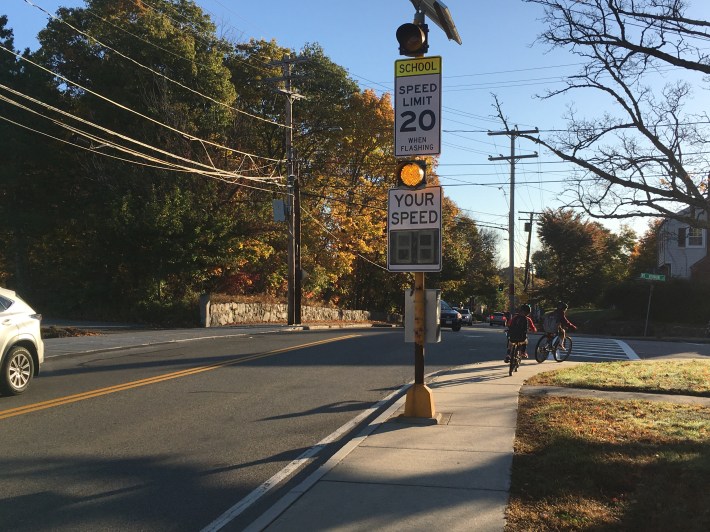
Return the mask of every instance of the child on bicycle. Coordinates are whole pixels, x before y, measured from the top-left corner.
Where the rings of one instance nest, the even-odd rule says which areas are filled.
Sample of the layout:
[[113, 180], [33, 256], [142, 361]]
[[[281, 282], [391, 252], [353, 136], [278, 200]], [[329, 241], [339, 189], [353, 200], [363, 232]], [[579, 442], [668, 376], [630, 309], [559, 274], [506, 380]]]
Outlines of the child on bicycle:
[[568, 307], [567, 303], [559, 301], [554, 312], [558, 325], [558, 333], [559, 339], [557, 345], [564, 346], [564, 343], [566, 335], [566, 331], [568, 328], [574, 331], [578, 328], [566, 317], [566, 311]]
[[[527, 338], [527, 331], [538, 332], [530, 316], [531, 308], [528, 304], [523, 304], [515, 315], [509, 320], [508, 337], [509, 342], [517, 344], [517, 348], [521, 355], [521, 358], [529, 358], [526, 352]], [[510, 355], [507, 354], [504, 361], [510, 363]]]

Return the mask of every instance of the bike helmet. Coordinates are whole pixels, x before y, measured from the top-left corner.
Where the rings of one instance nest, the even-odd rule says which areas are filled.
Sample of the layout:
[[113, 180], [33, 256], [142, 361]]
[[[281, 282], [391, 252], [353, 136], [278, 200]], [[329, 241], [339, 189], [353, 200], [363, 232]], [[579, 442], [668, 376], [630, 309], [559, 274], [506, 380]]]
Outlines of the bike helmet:
[[529, 314], [531, 312], [531, 308], [530, 305], [526, 304], [522, 304], [520, 307], [520, 311], [525, 314]]
[[559, 310], [567, 310], [568, 308], [568, 304], [564, 302], [560, 301], [559, 301], [556, 308]]

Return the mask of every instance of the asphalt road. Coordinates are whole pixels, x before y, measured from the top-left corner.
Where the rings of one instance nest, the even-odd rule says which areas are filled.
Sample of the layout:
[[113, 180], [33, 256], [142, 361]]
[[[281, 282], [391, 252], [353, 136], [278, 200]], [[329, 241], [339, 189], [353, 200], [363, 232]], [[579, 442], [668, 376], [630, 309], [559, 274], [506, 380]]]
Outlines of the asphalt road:
[[[49, 359], [28, 393], [18, 397], [0, 397], [0, 469], [3, 479], [0, 513], [1, 528], [9, 530], [152, 530], [200, 530], [314, 446], [346, 425], [350, 433], [343, 433], [243, 512], [232, 524], [236, 531], [250, 523], [287, 489], [329, 457], [358, 427], [351, 421], [413, 379], [413, 344], [404, 344], [402, 329], [345, 329], [268, 334], [163, 345]], [[426, 346], [426, 373], [479, 361], [502, 360], [505, 341], [502, 328], [479, 325], [456, 332], [443, 330], [443, 342]], [[602, 344], [576, 338], [575, 349], [588, 358], [629, 356], [613, 343]]]

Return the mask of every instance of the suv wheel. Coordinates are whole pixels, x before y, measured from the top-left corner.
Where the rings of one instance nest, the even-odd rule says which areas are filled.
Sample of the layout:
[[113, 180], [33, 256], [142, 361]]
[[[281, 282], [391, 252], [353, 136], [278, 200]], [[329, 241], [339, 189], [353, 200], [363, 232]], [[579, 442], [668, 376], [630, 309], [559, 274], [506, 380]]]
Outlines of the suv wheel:
[[0, 378], [0, 391], [6, 395], [18, 395], [24, 392], [28, 387], [34, 373], [34, 362], [31, 354], [29, 350], [22, 346], [14, 346], [8, 353], [2, 367]]

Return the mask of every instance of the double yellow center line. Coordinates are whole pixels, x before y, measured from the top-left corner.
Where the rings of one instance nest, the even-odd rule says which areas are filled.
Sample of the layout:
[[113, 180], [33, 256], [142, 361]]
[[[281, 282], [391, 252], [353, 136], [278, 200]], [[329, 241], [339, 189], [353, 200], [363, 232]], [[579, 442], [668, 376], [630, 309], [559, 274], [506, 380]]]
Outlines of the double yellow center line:
[[361, 336], [356, 334], [352, 334], [335, 338], [317, 341], [236, 358], [204, 366], [200, 366], [166, 374], [98, 389], [37, 403], [0, 411], [0, 420], [43, 410], [118, 392], [197, 374], [228, 366], [252, 361], [287, 352], [343, 340]]

